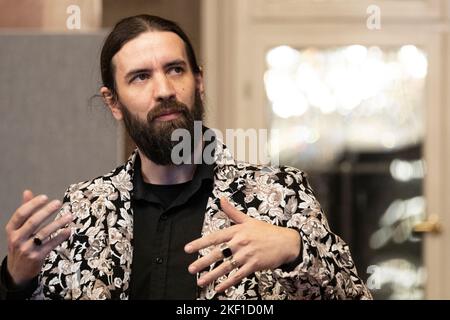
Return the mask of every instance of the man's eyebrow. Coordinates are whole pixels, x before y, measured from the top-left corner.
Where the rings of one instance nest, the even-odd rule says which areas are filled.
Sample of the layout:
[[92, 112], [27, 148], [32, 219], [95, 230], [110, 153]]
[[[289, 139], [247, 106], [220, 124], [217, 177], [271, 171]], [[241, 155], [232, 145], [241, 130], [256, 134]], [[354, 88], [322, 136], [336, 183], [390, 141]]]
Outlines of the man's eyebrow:
[[[137, 69], [133, 69], [126, 73], [125, 78], [128, 79], [135, 75], [142, 73], [151, 73], [152, 71], [152, 69], [143, 68], [139, 68]], [[176, 66], [182, 66], [186, 67], [187, 65], [187, 63], [185, 61], [181, 59], [177, 59], [177, 60], [172, 61], [165, 64], [164, 67], [165, 69]]]
[[139, 68], [137, 69], [133, 69], [128, 72], [125, 76], [126, 79], [128, 79], [137, 74], [144, 73], [150, 73], [151, 71], [151, 69], [143, 68]]
[[187, 66], [187, 63], [183, 60], [182, 59], [178, 59], [173, 61], [172, 61], [164, 65], [166, 69], [167, 68], [175, 66]]

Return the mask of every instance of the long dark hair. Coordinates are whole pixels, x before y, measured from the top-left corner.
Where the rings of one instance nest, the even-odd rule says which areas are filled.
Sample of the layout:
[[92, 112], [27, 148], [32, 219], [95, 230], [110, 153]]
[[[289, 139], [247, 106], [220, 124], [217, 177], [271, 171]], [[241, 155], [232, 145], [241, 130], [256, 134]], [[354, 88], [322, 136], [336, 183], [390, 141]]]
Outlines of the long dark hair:
[[112, 61], [115, 54], [129, 41], [137, 37], [142, 33], [149, 31], [163, 31], [172, 32], [176, 34], [184, 41], [189, 64], [194, 74], [200, 74], [200, 66], [199, 68], [193, 47], [188, 37], [182, 29], [175, 22], [156, 16], [144, 14], [125, 18], [118, 22], [106, 39], [102, 48], [100, 62], [103, 85], [109, 89], [112, 93], [114, 98], [117, 98], [117, 92], [114, 77], [115, 70]]

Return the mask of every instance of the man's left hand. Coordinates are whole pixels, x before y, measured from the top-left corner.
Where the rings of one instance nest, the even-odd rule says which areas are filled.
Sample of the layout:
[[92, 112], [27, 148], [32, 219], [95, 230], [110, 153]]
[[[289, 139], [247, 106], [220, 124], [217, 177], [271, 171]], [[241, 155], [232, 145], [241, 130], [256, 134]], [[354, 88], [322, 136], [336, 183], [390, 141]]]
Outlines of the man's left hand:
[[[193, 253], [211, 246], [216, 246], [210, 253], [192, 263], [188, 269], [190, 273], [194, 274], [203, 270], [218, 261], [225, 260], [221, 264], [198, 279], [197, 284], [202, 287], [237, 268], [236, 272], [232, 273], [227, 279], [215, 288], [216, 292], [221, 292], [239, 282], [247, 276], [257, 271], [276, 268], [283, 264], [294, 261], [300, 253], [301, 242], [299, 233], [295, 230], [270, 224], [250, 217], [238, 210], [225, 199], [221, 197], [221, 209], [236, 224], [228, 228], [213, 233], [188, 243], [185, 247], [186, 253]], [[232, 255], [225, 259], [223, 250], [227, 246], [231, 251]]]

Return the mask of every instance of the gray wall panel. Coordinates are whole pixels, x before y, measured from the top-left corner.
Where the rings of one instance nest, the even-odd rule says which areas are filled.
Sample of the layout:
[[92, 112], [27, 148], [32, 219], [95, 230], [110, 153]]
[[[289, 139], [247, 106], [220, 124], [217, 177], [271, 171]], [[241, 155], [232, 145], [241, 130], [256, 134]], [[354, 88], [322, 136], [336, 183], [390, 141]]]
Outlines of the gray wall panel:
[[22, 191], [26, 188], [30, 188], [36, 193], [44, 193], [53, 198], [61, 199], [66, 188], [69, 184], [102, 175], [116, 166], [122, 153], [121, 146], [118, 141], [120, 131], [106, 109], [98, 102], [95, 107], [89, 107], [88, 99], [100, 88], [99, 73], [99, 54], [105, 34], [51, 35], [12, 35], [0, 34], [0, 211], [0, 256], [6, 255], [6, 238], [4, 232], [4, 226], [15, 209], [20, 205]]

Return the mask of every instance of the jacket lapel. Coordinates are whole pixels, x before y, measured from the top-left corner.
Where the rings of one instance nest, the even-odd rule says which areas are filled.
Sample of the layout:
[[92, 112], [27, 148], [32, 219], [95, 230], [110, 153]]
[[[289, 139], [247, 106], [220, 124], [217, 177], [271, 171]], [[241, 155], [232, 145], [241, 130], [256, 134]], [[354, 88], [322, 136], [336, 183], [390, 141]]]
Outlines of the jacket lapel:
[[[233, 196], [245, 187], [245, 180], [246, 170], [240, 170], [237, 162], [233, 158], [230, 152], [223, 144], [219, 142], [216, 147], [215, 154], [215, 172], [212, 196], [208, 199], [204, 221], [202, 229], [202, 237], [231, 226], [232, 222], [225, 213], [220, 210], [220, 198], [224, 197], [228, 199], [232, 204], [236, 205]], [[203, 299], [209, 299], [218, 298], [214, 288], [219, 282], [215, 282], [203, 288], [199, 288], [198, 298]], [[209, 247], [199, 251], [199, 258], [209, 254], [214, 247]], [[206, 272], [201, 273], [197, 273], [197, 279]], [[209, 270], [211, 270], [216, 266], [212, 265]]]
[[[102, 291], [106, 298], [119, 299], [128, 299], [129, 295], [131, 272], [133, 256], [133, 210], [131, 204], [131, 199], [133, 192], [132, 184], [134, 172], [134, 167], [137, 151], [135, 151], [124, 165], [102, 178], [106, 180], [111, 180], [116, 189], [118, 196], [114, 204], [116, 210], [107, 207], [104, 225], [107, 241], [107, 247], [103, 249], [105, 256], [105, 263], [111, 266], [111, 272], [108, 274], [92, 270], [96, 282], [87, 285], [93, 290], [86, 293], [88, 297], [94, 299], [98, 298], [96, 292]], [[233, 196], [245, 186], [245, 170], [240, 170], [238, 165], [224, 145], [219, 142], [216, 147], [214, 159], [215, 159], [214, 178], [212, 196], [208, 198], [202, 232], [202, 237], [230, 226], [232, 221], [220, 209], [220, 197], [226, 197], [234, 205]], [[210, 299], [215, 298], [214, 283], [198, 292], [198, 297]], [[208, 254], [212, 248], [206, 248], [199, 253], [199, 257]], [[117, 254], [118, 248], [120, 248], [122, 254]]]

